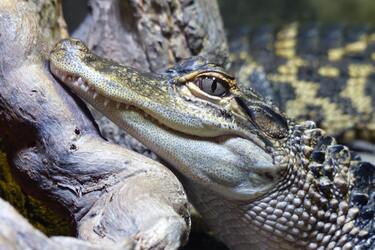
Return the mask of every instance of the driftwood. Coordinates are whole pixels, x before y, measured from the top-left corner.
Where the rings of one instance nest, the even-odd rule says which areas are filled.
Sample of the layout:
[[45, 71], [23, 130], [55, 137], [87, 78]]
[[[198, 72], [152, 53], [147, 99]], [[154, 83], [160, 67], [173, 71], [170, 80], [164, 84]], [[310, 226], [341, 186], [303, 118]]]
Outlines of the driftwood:
[[[114, 249], [108, 247], [100, 246], [96, 246], [85, 241], [69, 237], [54, 237], [48, 238], [29, 224], [23, 217], [18, 214], [16, 210], [0, 198], [0, 218], [1, 222], [0, 237], [0, 249], [43, 249], [47, 250], [64, 249], [71, 250], [75, 249], [84, 250], [107, 249]], [[117, 245], [117, 249], [131, 249], [135, 246], [132, 241], [125, 241], [122, 243]]]
[[[42, 200], [50, 207], [61, 213], [74, 225], [78, 237], [95, 245], [69, 238], [47, 238], [22, 220], [7, 204], [0, 200], [0, 220], [8, 222], [0, 224], [0, 247], [24, 248], [35, 239], [36, 244], [51, 244], [51, 248], [57, 243], [67, 248], [77, 247], [88, 248], [115, 245], [119, 248], [175, 248], [186, 241], [191, 226], [186, 196], [181, 185], [173, 174], [159, 163], [104, 140], [88, 110], [82, 102], [68, 93], [50, 74], [46, 60], [49, 47], [56, 38], [64, 36], [64, 24], [60, 17], [55, 18], [55, 25], [46, 25], [38, 14], [38, 7], [28, 1], [2, 0], [0, 6], [0, 134], [3, 140], [13, 175], [26, 192]], [[134, 66], [156, 71], [164, 70], [168, 65], [184, 57], [200, 54], [220, 62], [224, 61], [227, 52], [225, 39], [216, 3], [208, 0], [184, 1], [138, 1], [92, 0], [91, 5], [93, 11], [75, 34], [85, 40], [97, 53]], [[102, 131], [111, 126], [103, 126], [101, 121]], [[59, 2], [51, 1], [59, 8]]]

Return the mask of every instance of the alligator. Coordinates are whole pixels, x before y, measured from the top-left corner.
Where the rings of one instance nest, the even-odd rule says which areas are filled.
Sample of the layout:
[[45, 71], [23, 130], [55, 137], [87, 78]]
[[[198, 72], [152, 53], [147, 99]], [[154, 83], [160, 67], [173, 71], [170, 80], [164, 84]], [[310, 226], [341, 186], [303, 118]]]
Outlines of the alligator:
[[339, 144], [311, 121], [297, 122], [283, 114], [275, 104], [248, 88], [240, 88], [237, 80], [218, 65], [213, 64], [200, 57], [183, 60], [162, 74], [144, 72], [95, 55], [80, 40], [68, 39], [59, 42], [50, 53], [50, 71], [75, 94], [94, 107], [152, 150], [175, 169], [191, 201], [217, 237], [232, 249], [375, 249], [375, 166], [362, 160], [347, 147]]
[[264, 25], [239, 31], [237, 36], [231, 39], [233, 67], [241, 84], [245, 87], [251, 87], [264, 96], [273, 100], [278, 107], [290, 117], [300, 121], [307, 120], [313, 120], [328, 133], [334, 136], [342, 142], [349, 143], [356, 139], [375, 142], [375, 136], [375, 32], [368, 27], [364, 26], [347, 26], [338, 24], [326, 25], [291, 23], [280, 27]]

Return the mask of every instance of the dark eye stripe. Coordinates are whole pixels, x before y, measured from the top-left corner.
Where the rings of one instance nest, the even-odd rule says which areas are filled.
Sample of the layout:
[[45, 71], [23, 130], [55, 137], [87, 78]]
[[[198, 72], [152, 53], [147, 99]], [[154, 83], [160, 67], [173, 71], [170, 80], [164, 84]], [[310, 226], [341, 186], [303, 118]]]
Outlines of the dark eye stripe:
[[256, 124], [256, 126], [270, 136], [274, 138], [279, 139], [286, 137], [288, 132], [288, 125], [286, 119], [282, 116], [273, 110], [269, 107], [262, 105], [256, 105], [246, 101], [246, 99], [238, 97], [235, 97], [236, 100], [241, 107], [248, 115], [252, 123]]

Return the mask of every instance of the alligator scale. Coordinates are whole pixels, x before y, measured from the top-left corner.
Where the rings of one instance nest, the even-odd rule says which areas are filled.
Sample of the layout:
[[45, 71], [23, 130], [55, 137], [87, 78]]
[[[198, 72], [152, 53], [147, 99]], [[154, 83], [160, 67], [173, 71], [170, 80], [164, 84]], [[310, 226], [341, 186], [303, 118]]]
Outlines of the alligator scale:
[[243, 87], [251, 87], [264, 96], [272, 99], [282, 111], [290, 117], [299, 120], [313, 120], [330, 134], [346, 142], [350, 142], [359, 138], [375, 142], [375, 35], [374, 31], [365, 26], [351, 27], [340, 25], [320, 26], [316, 24], [303, 24], [293, 23], [281, 27], [263, 26], [239, 33], [242, 34], [231, 43], [233, 54], [234, 67], [240, 83]]
[[336, 143], [334, 138], [328, 136], [312, 122], [297, 123], [288, 118], [271, 103], [251, 90], [241, 90], [234, 78], [217, 65], [211, 64], [200, 58], [186, 60], [162, 74], [145, 73], [96, 56], [79, 40], [70, 39], [59, 42], [50, 54], [50, 67], [53, 74], [79, 96], [142, 142], [175, 168], [183, 176], [182, 181], [192, 202], [205, 219], [217, 237], [232, 249], [375, 249], [375, 182], [375, 166], [362, 161], [346, 147]]

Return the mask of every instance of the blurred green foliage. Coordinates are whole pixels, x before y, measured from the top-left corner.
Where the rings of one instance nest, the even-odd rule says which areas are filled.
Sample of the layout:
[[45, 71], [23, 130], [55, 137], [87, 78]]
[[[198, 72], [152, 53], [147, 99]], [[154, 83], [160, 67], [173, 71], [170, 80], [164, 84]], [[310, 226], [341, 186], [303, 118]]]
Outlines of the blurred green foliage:
[[236, 31], [239, 27], [269, 24], [275, 25], [294, 21], [305, 22], [340, 23], [351, 25], [360, 24], [368, 24], [375, 27], [375, 0], [251, 0], [247, 1], [239, 0], [218, 0], [225, 26], [229, 34]]

